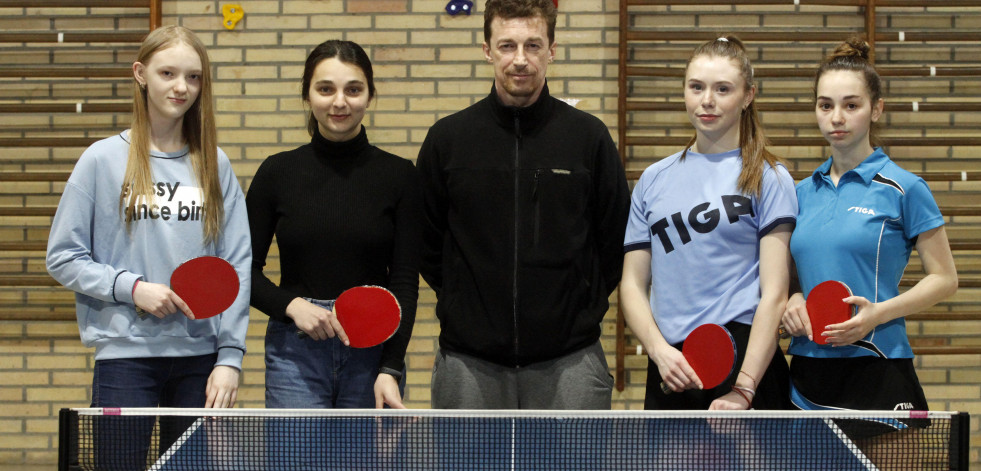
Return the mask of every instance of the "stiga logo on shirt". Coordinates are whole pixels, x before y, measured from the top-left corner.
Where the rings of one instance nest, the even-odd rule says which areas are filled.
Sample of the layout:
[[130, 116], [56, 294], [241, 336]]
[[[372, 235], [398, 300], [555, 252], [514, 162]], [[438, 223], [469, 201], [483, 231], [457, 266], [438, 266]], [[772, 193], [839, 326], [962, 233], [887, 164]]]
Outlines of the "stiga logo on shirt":
[[847, 211], [850, 212], [854, 212], [862, 214], [870, 215], [871, 216], [875, 216], [876, 213], [873, 209], [861, 207], [854, 206], [849, 208]]
[[[666, 253], [672, 252], [675, 248], [669, 237], [668, 228], [673, 225], [683, 245], [689, 243], [692, 239], [689, 227], [699, 233], [709, 233], [717, 227], [721, 218], [720, 209], [716, 208], [712, 209], [710, 202], [704, 202], [691, 209], [685, 217], [680, 211], [673, 214], [668, 218], [662, 218], [650, 226], [651, 234], [658, 237]], [[733, 224], [739, 221], [740, 216], [745, 215], [755, 217], [751, 199], [742, 195], [721, 195], [722, 205], [729, 223]]]

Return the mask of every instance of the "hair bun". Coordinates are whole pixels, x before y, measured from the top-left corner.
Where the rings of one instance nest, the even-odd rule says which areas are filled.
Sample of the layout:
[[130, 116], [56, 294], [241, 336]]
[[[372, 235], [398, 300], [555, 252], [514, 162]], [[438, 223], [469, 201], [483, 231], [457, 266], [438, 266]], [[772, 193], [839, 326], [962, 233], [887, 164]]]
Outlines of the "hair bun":
[[870, 44], [860, 37], [852, 37], [847, 40], [838, 46], [832, 54], [831, 57], [860, 57], [866, 60], [870, 59], [870, 54], [871, 48]]

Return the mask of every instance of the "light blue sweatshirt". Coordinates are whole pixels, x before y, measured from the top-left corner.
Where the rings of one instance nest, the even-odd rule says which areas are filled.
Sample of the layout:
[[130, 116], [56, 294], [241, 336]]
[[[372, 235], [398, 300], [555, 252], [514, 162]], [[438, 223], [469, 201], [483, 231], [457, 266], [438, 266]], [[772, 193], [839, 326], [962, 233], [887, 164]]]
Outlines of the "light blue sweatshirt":
[[[218, 352], [217, 364], [240, 369], [245, 350], [251, 282], [251, 244], [244, 196], [226, 155], [218, 148], [218, 170], [226, 217], [217, 243], [205, 245], [202, 228], [201, 191], [197, 186], [187, 148], [175, 153], [151, 152], [152, 174], [157, 191], [153, 201], [139, 208], [128, 230], [120, 212], [119, 197], [123, 182], [129, 147], [127, 132], [94, 143], [80, 157], [68, 181], [56, 212], [48, 240], [46, 266], [52, 277], [76, 293], [77, 318], [82, 342], [87, 346], [96, 348], [96, 359], [198, 356]], [[240, 280], [238, 296], [232, 306], [221, 315], [201, 320], [190, 320], [178, 312], [160, 319], [150, 314], [142, 318], [136, 314], [132, 293], [137, 280], [168, 285], [173, 270], [185, 261], [205, 254], [224, 258], [234, 266]]]

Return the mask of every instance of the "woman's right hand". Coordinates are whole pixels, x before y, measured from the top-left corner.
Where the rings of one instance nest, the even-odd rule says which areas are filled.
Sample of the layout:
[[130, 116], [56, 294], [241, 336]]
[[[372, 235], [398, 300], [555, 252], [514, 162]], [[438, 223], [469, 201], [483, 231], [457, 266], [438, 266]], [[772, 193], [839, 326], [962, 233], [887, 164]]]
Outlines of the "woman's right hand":
[[703, 385], [697, 375], [688, 363], [682, 352], [668, 344], [656, 349], [652, 352], [650, 356], [657, 366], [663, 382], [666, 385], [674, 392], [679, 392], [689, 389], [701, 389]]
[[133, 299], [136, 307], [161, 319], [179, 311], [189, 319], [195, 319], [191, 310], [182, 299], [167, 286], [162, 284], [139, 281], [136, 285], [133, 292]]
[[287, 316], [291, 318], [299, 329], [315, 340], [324, 340], [337, 336], [345, 345], [349, 345], [348, 337], [332, 311], [316, 305], [302, 298], [294, 298], [287, 307], [286, 312]]
[[797, 337], [806, 335], [809, 340], [813, 340], [813, 335], [806, 307], [806, 302], [803, 294], [798, 292], [791, 295], [786, 305], [785, 311], [782, 317], [782, 325], [784, 329], [789, 335]]

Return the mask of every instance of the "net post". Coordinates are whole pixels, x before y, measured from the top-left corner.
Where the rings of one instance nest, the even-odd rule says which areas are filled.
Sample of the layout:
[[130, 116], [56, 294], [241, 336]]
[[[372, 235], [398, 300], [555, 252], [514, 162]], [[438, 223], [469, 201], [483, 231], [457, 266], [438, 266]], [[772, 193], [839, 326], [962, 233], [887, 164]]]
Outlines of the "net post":
[[59, 433], [58, 456], [58, 471], [70, 471], [79, 469], [78, 456], [78, 413], [72, 409], [62, 408], [59, 412]]
[[951, 416], [950, 435], [949, 465], [951, 470], [969, 470], [970, 441], [970, 415], [966, 412], [959, 412]]

